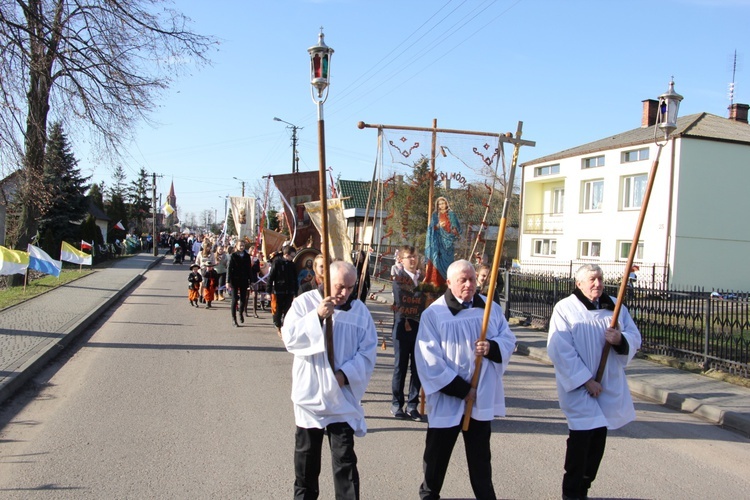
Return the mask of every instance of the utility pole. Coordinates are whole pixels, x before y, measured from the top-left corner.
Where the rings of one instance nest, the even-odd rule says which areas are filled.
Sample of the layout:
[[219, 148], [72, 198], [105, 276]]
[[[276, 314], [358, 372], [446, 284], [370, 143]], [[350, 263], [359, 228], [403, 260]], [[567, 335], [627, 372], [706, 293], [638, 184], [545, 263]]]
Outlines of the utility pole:
[[299, 159], [297, 153], [297, 139], [298, 141], [297, 131], [303, 128], [281, 119], [275, 116], [273, 120], [287, 124], [287, 129], [291, 129], [292, 133], [292, 147], [293, 151], [292, 160], [292, 173], [299, 173]]
[[292, 126], [292, 144], [293, 148], [292, 167], [292, 173], [299, 173], [299, 164], [298, 166], [299, 159], [297, 155], [297, 130], [301, 127]]
[[[157, 175], [154, 171], [152, 174], [152, 199], [153, 209], [152, 232], [152, 237], [153, 255], [154, 257], [158, 256], [158, 242], [156, 228], [157, 230], [157, 217], [158, 209], [157, 211], [156, 192], [156, 179]], [[162, 178], [162, 175], [157, 176]]]
[[245, 196], [245, 181], [236, 177], [233, 177], [233, 178], [241, 183], [241, 194], [244, 199]]

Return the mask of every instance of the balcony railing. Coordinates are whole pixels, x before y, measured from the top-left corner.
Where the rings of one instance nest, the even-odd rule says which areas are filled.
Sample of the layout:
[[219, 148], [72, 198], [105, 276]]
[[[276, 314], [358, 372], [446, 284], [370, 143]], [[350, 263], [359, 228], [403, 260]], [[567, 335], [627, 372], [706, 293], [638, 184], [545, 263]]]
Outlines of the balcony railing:
[[563, 218], [562, 214], [555, 214], [541, 213], [539, 214], [526, 214], [524, 220], [524, 233], [529, 234], [563, 234]]

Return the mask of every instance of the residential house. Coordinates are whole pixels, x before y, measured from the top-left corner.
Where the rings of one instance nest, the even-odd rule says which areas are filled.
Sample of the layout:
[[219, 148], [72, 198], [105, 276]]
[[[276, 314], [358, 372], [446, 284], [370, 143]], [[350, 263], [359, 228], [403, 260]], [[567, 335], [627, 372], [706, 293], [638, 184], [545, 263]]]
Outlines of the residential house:
[[[642, 273], [655, 274], [654, 270], [663, 268], [668, 283], [679, 286], [697, 286], [727, 290], [750, 290], [750, 268], [746, 260], [750, 252], [750, 225], [745, 218], [750, 216], [750, 126], [747, 119], [748, 104], [732, 104], [728, 119], [704, 112], [678, 118], [676, 129], [662, 150], [636, 254]], [[545, 261], [576, 263], [626, 261], [628, 256], [652, 166], [656, 158], [655, 127], [658, 101], [645, 100], [641, 127], [526, 162], [522, 166], [521, 234], [519, 245], [519, 257], [524, 268], [533, 269]]]

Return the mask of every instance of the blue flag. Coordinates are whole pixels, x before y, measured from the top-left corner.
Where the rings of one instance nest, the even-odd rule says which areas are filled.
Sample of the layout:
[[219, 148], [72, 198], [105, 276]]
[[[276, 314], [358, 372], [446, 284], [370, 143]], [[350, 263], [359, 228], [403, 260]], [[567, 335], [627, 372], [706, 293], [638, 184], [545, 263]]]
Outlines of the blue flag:
[[40, 248], [30, 244], [28, 245], [29, 261], [29, 269], [33, 269], [44, 273], [59, 277], [61, 270], [61, 261], [52, 259], [49, 255]]

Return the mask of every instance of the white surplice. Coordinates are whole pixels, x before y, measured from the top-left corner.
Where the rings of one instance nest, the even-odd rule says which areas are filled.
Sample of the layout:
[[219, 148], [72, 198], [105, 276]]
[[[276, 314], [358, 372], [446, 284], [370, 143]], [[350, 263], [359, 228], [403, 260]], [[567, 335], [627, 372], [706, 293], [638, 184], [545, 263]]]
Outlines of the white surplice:
[[607, 310], [589, 310], [574, 294], [562, 300], [555, 306], [550, 322], [547, 350], [555, 369], [560, 408], [566, 416], [570, 430], [587, 430], [605, 426], [611, 429], [617, 429], [635, 419], [635, 413], [624, 369], [641, 346], [641, 336], [626, 307], [622, 307], [619, 317], [620, 330], [628, 345], [628, 353], [619, 354], [611, 348], [601, 383], [603, 387], [602, 393], [596, 398], [590, 396], [583, 385], [596, 374], [605, 341], [604, 332], [609, 326], [614, 312]]
[[287, 350], [294, 355], [292, 394], [296, 425], [303, 428], [324, 428], [331, 423], [346, 422], [351, 426], [357, 436], [364, 436], [367, 430], [361, 402], [373, 371], [376, 359], [377, 333], [371, 314], [364, 304], [358, 300], [351, 301], [351, 310], [335, 310], [333, 315], [334, 353], [335, 370], [342, 370], [349, 382], [340, 388], [330, 367], [326, 353], [324, 328], [317, 314], [317, 307], [323, 299], [317, 289], [305, 293], [297, 297], [286, 315], [282, 329], [282, 337]]
[[[439, 392], [457, 376], [469, 383], [475, 370], [474, 346], [481, 333], [484, 309], [478, 306], [460, 311], [454, 316], [447, 305], [445, 296], [441, 296], [422, 313], [415, 352], [417, 370], [425, 392], [429, 426], [437, 428], [453, 427], [461, 422], [465, 408], [465, 400]], [[495, 304], [492, 309], [485, 339], [498, 343], [502, 357], [502, 363], [495, 363], [485, 358], [482, 362], [476, 397], [471, 416], [475, 420], [488, 421], [505, 414], [504, 388], [502, 378], [515, 347], [516, 338], [511, 331], [500, 307]]]

